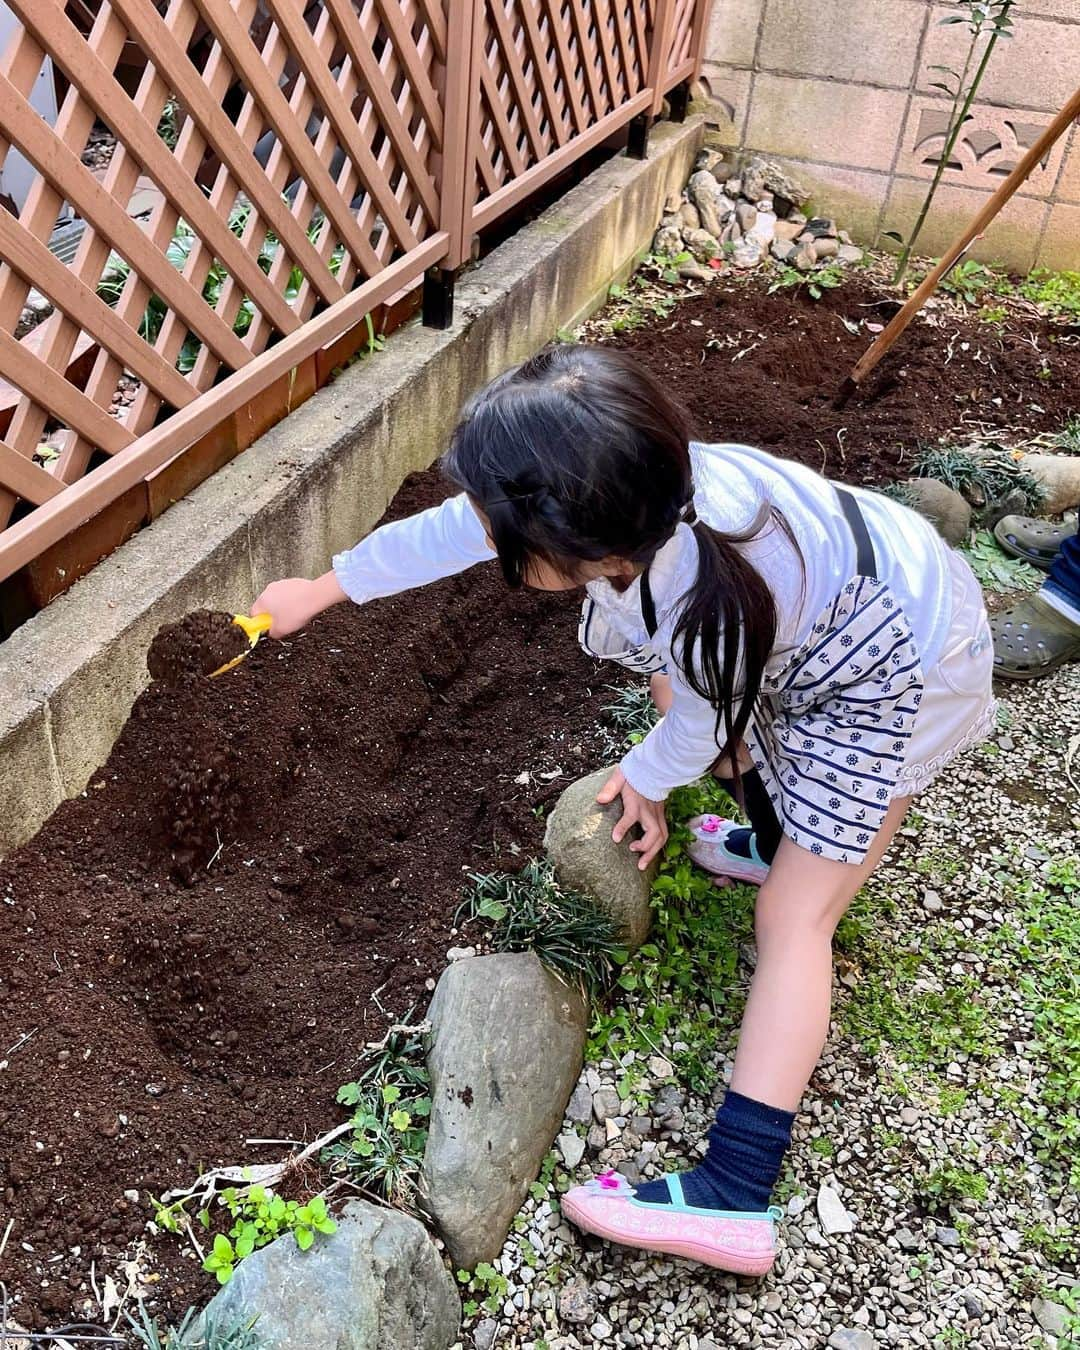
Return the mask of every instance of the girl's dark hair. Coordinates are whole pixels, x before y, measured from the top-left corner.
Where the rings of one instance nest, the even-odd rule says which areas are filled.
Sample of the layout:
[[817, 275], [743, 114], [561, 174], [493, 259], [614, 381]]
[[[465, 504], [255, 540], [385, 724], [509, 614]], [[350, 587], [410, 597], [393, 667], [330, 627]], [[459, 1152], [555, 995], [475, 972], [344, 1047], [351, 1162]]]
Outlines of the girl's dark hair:
[[574, 580], [580, 563], [615, 556], [647, 567], [683, 518], [692, 523], [700, 554], [696, 580], [682, 600], [673, 641], [681, 646], [680, 665], [691, 688], [717, 708], [717, 743], [729, 754], [745, 732], [760, 692], [763, 673], [776, 637], [777, 609], [768, 585], [738, 549], [774, 518], [786, 530], [782, 517], [766, 505], [743, 533], [723, 533], [693, 519], [689, 417], [658, 380], [625, 353], [606, 348], [563, 344], [548, 349], [495, 379], [466, 405], [443, 462], [445, 470], [485, 514], [506, 581], [512, 588], [522, 586], [531, 560], [543, 560]]

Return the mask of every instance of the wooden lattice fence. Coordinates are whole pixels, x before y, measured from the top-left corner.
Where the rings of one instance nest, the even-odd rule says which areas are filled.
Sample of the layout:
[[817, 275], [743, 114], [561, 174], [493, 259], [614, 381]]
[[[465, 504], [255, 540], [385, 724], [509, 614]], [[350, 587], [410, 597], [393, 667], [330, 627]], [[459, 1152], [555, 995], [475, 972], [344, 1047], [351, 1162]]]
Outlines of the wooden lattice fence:
[[[131, 528], [161, 508], [151, 485], [178, 458], [211, 443], [210, 464], [229, 458], [267, 424], [267, 416], [237, 417], [257, 399], [286, 412], [321, 383], [333, 363], [361, 344], [373, 313], [427, 277], [435, 293], [468, 258], [475, 234], [628, 122], [640, 137], [670, 91], [675, 105], [700, 64], [708, 0], [137, 0], [3, 0], [15, 23], [0, 59], [0, 162], [32, 166], [30, 190], [0, 213], [0, 482], [0, 580], [32, 564], [90, 518], [125, 501]], [[28, 334], [14, 335], [33, 291], [45, 297], [53, 313]], [[47, 77], [57, 91], [56, 116], [42, 117], [33, 95]], [[105, 161], [90, 154], [103, 124], [115, 144]], [[61, 220], [77, 243], [66, 260], [55, 242]]]

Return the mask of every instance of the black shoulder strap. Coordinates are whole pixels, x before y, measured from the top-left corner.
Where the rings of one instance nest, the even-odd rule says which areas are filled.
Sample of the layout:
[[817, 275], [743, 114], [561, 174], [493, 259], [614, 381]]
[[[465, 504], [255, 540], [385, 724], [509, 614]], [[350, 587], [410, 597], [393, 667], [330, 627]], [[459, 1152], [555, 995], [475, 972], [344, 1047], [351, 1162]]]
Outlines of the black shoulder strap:
[[658, 626], [656, 611], [649, 578], [649, 570], [647, 566], [640, 578], [640, 592], [642, 616], [645, 627], [650, 639], [655, 636]]
[[877, 579], [876, 554], [863, 515], [854, 496], [844, 488], [837, 486], [836, 491], [842, 509], [856, 545], [857, 557], [857, 573], [861, 576]]

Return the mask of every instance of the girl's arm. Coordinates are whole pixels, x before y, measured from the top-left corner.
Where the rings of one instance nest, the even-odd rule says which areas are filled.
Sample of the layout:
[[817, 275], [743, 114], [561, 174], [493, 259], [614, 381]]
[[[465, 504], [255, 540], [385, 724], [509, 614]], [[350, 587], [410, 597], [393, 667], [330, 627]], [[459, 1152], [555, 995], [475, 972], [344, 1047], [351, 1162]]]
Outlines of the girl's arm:
[[673, 789], [696, 781], [713, 765], [722, 750], [716, 739], [716, 709], [688, 686], [673, 662], [670, 669], [671, 708], [653, 730], [622, 759], [620, 769], [630, 787], [641, 796], [656, 802], [663, 802]]
[[334, 556], [332, 570], [313, 580], [291, 578], [272, 583], [257, 598], [250, 612], [272, 614], [271, 636], [281, 637], [300, 629], [324, 609], [350, 598], [357, 604], [412, 589], [461, 572], [478, 563], [496, 557], [486, 538], [484, 527], [465, 494], [460, 494], [433, 508], [375, 530], [351, 549]]

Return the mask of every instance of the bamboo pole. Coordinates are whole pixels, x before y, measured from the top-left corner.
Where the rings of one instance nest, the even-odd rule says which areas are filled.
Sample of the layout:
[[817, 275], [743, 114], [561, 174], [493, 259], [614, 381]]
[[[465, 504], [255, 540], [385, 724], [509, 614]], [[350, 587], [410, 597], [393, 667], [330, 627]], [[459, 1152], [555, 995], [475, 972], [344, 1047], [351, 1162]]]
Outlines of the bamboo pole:
[[854, 367], [842, 386], [841, 397], [849, 396], [875, 368], [901, 336], [949, 271], [992, 222], [1027, 179], [1032, 171], [1074, 121], [1080, 118], [1080, 89], [1079, 87], [1059, 114], [1027, 152], [996, 191]]

